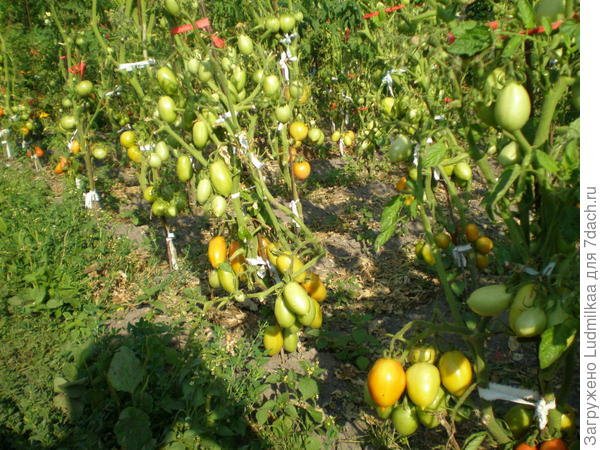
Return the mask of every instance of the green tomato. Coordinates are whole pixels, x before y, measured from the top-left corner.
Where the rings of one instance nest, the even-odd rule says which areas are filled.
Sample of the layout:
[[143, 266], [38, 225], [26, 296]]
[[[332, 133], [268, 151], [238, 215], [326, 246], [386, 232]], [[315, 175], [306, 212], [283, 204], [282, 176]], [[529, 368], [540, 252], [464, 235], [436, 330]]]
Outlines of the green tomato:
[[283, 347], [286, 352], [296, 352], [299, 340], [297, 332], [291, 332], [287, 329], [283, 329]]
[[508, 410], [504, 417], [505, 420], [510, 430], [515, 438], [521, 437], [533, 424], [533, 410], [522, 405], [515, 405]]
[[196, 199], [200, 204], [204, 204], [208, 200], [212, 193], [212, 188], [210, 180], [207, 178], [202, 178], [198, 183], [196, 190]]
[[390, 117], [394, 117], [395, 116], [394, 112], [395, 100], [393, 97], [384, 97], [381, 102], [380, 107], [386, 116]]
[[275, 302], [274, 312], [277, 323], [283, 328], [288, 328], [295, 324], [296, 320], [294, 313], [289, 310], [282, 296], [278, 296]]
[[158, 102], [157, 108], [161, 119], [168, 123], [172, 123], [176, 121], [177, 115], [175, 111], [176, 107], [175, 102], [171, 97], [167, 96], [161, 96]]
[[472, 179], [472, 171], [469, 165], [463, 161], [459, 161], [454, 167], [453, 172], [454, 176], [460, 180], [464, 181], [468, 181]]
[[[306, 291], [302, 287], [299, 283], [293, 281], [286, 284], [284, 288], [283, 295], [284, 300], [287, 307], [291, 312], [300, 316], [304, 316], [310, 313], [312, 302]], [[312, 322], [312, 317], [310, 322]]]
[[540, 307], [533, 307], [527, 309], [516, 317], [513, 330], [518, 337], [532, 337], [537, 336], [543, 332], [546, 328], [547, 322], [547, 315]]
[[217, 270], [210, 270], [208, 276], [209, 285], [214, 289], [217, 289], [221, 287]]
[[262, 81], [262, 85], [264, 93], [268, 96], [274, 96], [280, 92], [280, 88], [281, 86], [279, 78], [275, 75], [269, 75], [264, 77]]
[[498, 125], [508, 131], [512, 132], [521, 129], [528, 121], [531, 111], [531, 103], [529, 95], [526, 89], [521, 85], [514, 82], [510, 82], [501, 90], [497, 98], [494, 111], [495, 120]]
[[77, 94], [81, 97], [85, 97], [91, 94], [93, 90], [93, 85], [91, 81], [87, 80], [82, 80], [76, 85], [75, 89]]
[[77, 122], [75, 117], [71, 115], [66, 115], [61, 118], [59, 123], [62, 128], [68, 131], [73, 130], [76, 126], [76, 122]]
[[212, 184], [216, 192], [225, 197], [229, 196], [231, 193], [233, 182], [231, 173], [229, 169], [223, 160], [219, 158], [209, 165], [209, 176]]
[[406, 372], [406, 378], [407, 394], [412, 402], [419, 407], [425, 408], [432, 404], [440, 388], [441, 379], [438, 368], [433, 364], [424, 362], [420, 362], [410, 366]]
[[211, 209], [213, 213], [216, 217], [221, 217], [224, 213], [225, 212], [227, 207], [227, 203], [226, 199], [219, 195], [215, 195], [212, 200], [211, 203]]
[[169, 159], [170, 153], [168, 144], [167, 143], [163, 141], [159, 141], [156, 145], [154, 151], [160, 158], [163, 162]]
[[169, 13], [170, 14], [176, 17], [178, 17], [181, 13], [179, 4], [178, 4], [177, 0], [164, 0], [164, 4], [165, 8]]
[[392, 139], [388, 152], [388, 156], [391, 162], [395, 163], [408, 160], [412, 155], [412, 147], [411, 143], [408, 138], [403, 135], [400, 135]]
[[508, 292], [506, 287], [503, 283], [496, 285], [491, 285], [482, 287], [472, 292], [467, 300], [467, 304], [473, 312], [482, 316], [490, 317], [498, 315], [509, 307], [512, 296], [512, 294]]
[[252, 54], [254, 49], [252, 40], [249, 36], [242, 34], [238, 36], [237, 40], [237, 44], [239, 52], [244, 55], [248, 55]]
[[401, 405], [393, 409], [392, 416], [392, 421], [395, 429], [399, 434], [401, 436], [410, 436], [417, 431], [419, 423], [415, 408], [408, 405]]
[[146, 201], [150, 203], [153, 203], [157, 198], [156, 189], [151, 185], [146, 187], [146, 188], [143, 192], [143, 196]]
[[162, 160], [159, 156], [159, 155], [154, 152], [151, 152], [148, 158], [148, 164], [153, 168], [159, 168], [162, 164]]
[[503, 147], [499, 154], [497, 159], [501, 166], [508, 167], [518, 163], [521, 159], [519, 150], [519, 146], [517, 142], [511, 141], [510, 143]]
[[166, 94], [171, 95], [175, 94], [178, 90], [178, 84], [177, 79], [175, 75], [171, 69], [167, 67], [163, 67], [158, 69], [156, 74], [158, 82], [161, 88]]
[[191, 158], [187, 155], [180, 155], [177, 160], [176, 169], [177, 175], [180, 181], [185, 182], [189, 181], [191, 179], [193, 171]]
[[417, 408], [417, 415], [420, 423], [427, 428], [434, 428], [440, 424], [439, 420], [434, 412], [439, 412], [446, 408], [446, 404], [445, 399], [446, 395], [444, 390], [440, 387], [432, 403], [425, 408]]
[[279, 20], [279, 24], [280, 28], [283, 33], [287, 33], [291, 32], [294, 28], [296, 24], [296, 20], [295, 20], [294, 16], [293, 16], [289, 14], [284, 14], [280, 16]]
[[223, 264], [217, 271], [219, 280], [221, 286], [225, 291], [229, 293], [233, 293], [237, 291], [237, 287], [238, 281], [233, 271], [228, 268], [222, 266], [226, 266], [226, 264]]
[[209, 136], [209, 127], [207, 123], [203, 120], [199, 120], [194, 122], [192, 130], [192, 136], [194, 145], [199, 148], [204, 148], [208, 142]]
[[92, 148], [92, 154], [96, 159], [101, 160], [105, 158], [106, 158], [108, 151], [105, 145], [101, 144], [94, 144]]
[[278, 121], [282, 123], [286, 123], [290, 121], [292, 117], [292, 110], [290, 106], [291, 105], [286, 104], [278, 107], [275, 110], [275, 116]]
[[276, 17], [269, 17], [265, 19], [264, 24], [265, 28], [271, 33], [277, 33], [279, 30], [280, 26], [280, 22], [278, 18]]

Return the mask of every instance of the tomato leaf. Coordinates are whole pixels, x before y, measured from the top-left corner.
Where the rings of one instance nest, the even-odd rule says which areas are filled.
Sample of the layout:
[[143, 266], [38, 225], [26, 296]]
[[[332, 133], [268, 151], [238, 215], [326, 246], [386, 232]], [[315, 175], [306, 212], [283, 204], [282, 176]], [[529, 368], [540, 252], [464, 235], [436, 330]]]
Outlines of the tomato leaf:
[[299, 381], [298, 387], [302, 396], [302, 399], [305, 400], [315, 397], [318, 393], [318, 386], [316, 382], [311, 378], [307, 377], [302, 377]]
[[546, 329], [542, 334], [539, 349], [539, 354], [540, 368], [545, 369], [551, 365], [567, 350], [574, 340], [574, 336], [577, 331], [577, 324], [572, 318], [551, 328]]
[[546, 170], [551, 173], [555, 173], [559, 170], [558, 166], [551, 156], [544, 152], [540, 150], [535, 150], [535, 156], [536, 160], [540, 166]]
[[267, 421], [269, 417], [270, 411], [269, 409], [261, 408], [256, 413], [256, 419], [258, 426], [262, 425], [267, 422]]
[[440, 164], [445, 157], [447, 152], [447, 148], [444, 144], [440, 143], [435, 144], [426, 146], [422, 152], [422, 164], [424, 168], [436, 166]]
[[116, 390], [133, 393], [135, 389], [142, 380], [143, 368], [140, 362], [133, 351], [129, 348], [125, 346], [121, 346], [114, 355], [110, 364], [107, 376], [110, 383]]
[[478, 432], [480, 433], [475, 433], [469, 436], [466, 440], [462, 448], [464, 450], [478, 450], [486, 438], [487, 434], [486, 432]]
[[535, 14], [530, 0], [518, 0], [517, 5], [518, 12], [518, 16], [521, 21], [526, 28], [531, 28], [535, 27]]
[[490, 47], [492, 43], [492, 37], [489, 28], [482, 23], [474, 21], [463, 21], [465, 22], [456, 23], [451, 26], [451, 29], [456, 38], [455, 42], [448, 47], [448, 52], [459, 55], [472, 56]]
[[492, 219], [495, 217], [494, 212], [494, 207], [506, 194], [521, 172], [517, 165], [506, 169], [502, 174], [495, 187], [492, 192], [488, 193], [485, 197], [484, 202], [486, 205], [486, 210]]
[[150, 427], [150, 420], [147, 414], [143, 411], [134, 407], [128, 407], [121, 412], [119, 419], [114, 428], [115, 435], [119, 444], [124, 448], [148, 449], [153, 448], [152, 435]]
[[308, 438], [304, 440], [302, 449], [303, 448], [307, 450], [318, 450], [322, 448], [323, 448], [323, 444], [317, 437], [313, 436], [309, 436]]
[[375, 241], [375, 250], [377, 251], [394, 235], [399, 219], [399, 212], [403, 203], [402, 197], [397, 194], [384, 208], [381, 220], [381, 231]]

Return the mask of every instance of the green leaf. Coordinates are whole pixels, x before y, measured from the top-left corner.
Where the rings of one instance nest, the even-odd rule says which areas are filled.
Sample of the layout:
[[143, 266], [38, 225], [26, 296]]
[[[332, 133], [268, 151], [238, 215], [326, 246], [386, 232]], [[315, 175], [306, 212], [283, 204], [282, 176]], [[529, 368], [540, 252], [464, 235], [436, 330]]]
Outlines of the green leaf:
[[47, 309], [54, 309], [58, 308], [63, 305], [63, 302], [60, 300], [55, 299], [51, 299], [45, 304]]
[[514, 36], [507, 40], [505, 45], [501, 56], [504, 58], [511, 58], [514, 54], [521, 46], [525, 39], [525, 37], [521, 36]]
[[421, 156], [422, 160], [422, 164], [424, 168], [436, 166], [440, 164], [446, 156], [447, 148], [444, 144], [440, 143], [435, 144], [426, 146], [422, 151]]
[[558, 166], [551, 156], [544, 152], [540, 150], [535, 150], [535, 156], [536, 160], [540, 166], [546, 170], [551, 173], [555, 173], [559, 170]]
[[150, 425], [150, 420], [147, 414], [143, 411], [134, 407], [128, 407], [121, 412], [118, 422], [115, 425], [114, 430], [117, 441], [123, 448], [128, 450], [147, 449], [153, 448], [153, 443]]
[[357, 344], [362, 344], [367, 342], [368, 336], [366, 330], [363, 328], [354, 328], [352, 331], [352, 336], [354, 340]]
[[268, 420], [270, 411], [269, 409], [259, 409], [256, 413], [256, 419], [257, 423], [259, 426], [264, 424]]
[[5, 222], [1, 217], [0, 220], [0, 234], [5, 234], [7, 231], [7, 226]]
[[532, 4], [530, 0], [518, 0], [517, 5], [518, 13], [517, 15], [523, 24], [525, 28], [531, 28], [535, 27], [535, 15]]
[[472, 56], [490, 47], [492, 43], [492, 36], [488, 27], [481, 23], [473, 21], [455, 22], [451, 27], [452, 33], [455, 35], [456, 41], [448, 47], [448, 52], [459, 55]]
[[316, 382], [312, 378], [306, 377], [302, 377], [299, 381], [298, 387], [302, 396], [302, 399], [305, 400], [315, 397], [318, 393], [318, 386]]
[[320, 450], [323, 446], [323, 442], [321, 442], [321, 440], [314, 436], [310, 436], [304, 440], [303, 446], [302, 448], [306, 450]]
[[375, 250], [378, 251], [394, 234], [398, 223], [399, 213], [403, 203], [402, 197], [398, 195], [385, 205], [382, 215], [381, 222], [381, 231], [375, 241]]
[[545, 369], [554, 363], [569, 347], [573, 342], [575, 333], [577, 332], [577, 323], [572, 319], [547, 329], [542, 333], [541, 340], [539, 347], [539, 354], [540, 368]]
[[479, 432], [470, 435], [466, 440], [461, 450], [478, 450], [486, 438], [487, 434], [486, 432]]
[[306, 409], [307, 413], [311, 416], [312, 420], [316, 422], [318, 424], [322, 423], [323, 419], [323, 413], [320, 411], [312, 407], [307, 407]]
[[133, 351], [125, 346], [121, 346], [112, 358], [108, 372], [108, 379], [111, 384], [116, 390], [133, 393], [135, 389], [142, 380], [143, 376], [143, 369], [141, 364]]
[[364, 356], [360, 355], [362, 356], [358, 356], [355, 360], [355, 364], [359, 369], [364, 370], [368, 367], [370, 362], [368, 358]]
[[298, 419], [299, 416], [296, 408], [293, 404], [289, 403], [285, 406], [284, 410], [287, 415], [294, 419]]

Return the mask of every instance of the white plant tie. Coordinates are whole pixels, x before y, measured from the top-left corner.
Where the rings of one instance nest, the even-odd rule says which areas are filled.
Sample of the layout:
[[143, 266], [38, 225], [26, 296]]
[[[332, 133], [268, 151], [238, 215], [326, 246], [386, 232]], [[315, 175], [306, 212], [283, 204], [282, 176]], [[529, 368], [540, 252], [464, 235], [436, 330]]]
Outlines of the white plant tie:
[[413, 164], [414, 166], [418, 166], [419, 154], [420, 146], [421, 148], [420, 144], [415, 144], [413, 154]]
[[[297, 206], [297, 202], [298, 204], [299, 200], [292, 200], [289, 204], [289, 206], [292, 211], [296, 217], [298, 220], [299, 218], [299, 214]], [[294, 222], [294, 224], [298, 229], [300, 226], [297, 220], [294, 221]]]
[[77, 177], [75, 179], [76, 188], [79, 189], [83, 189], [83, 180], [81, 178]]
[[120, 95], [122, 90], [122, 86], [118, 85], [114, 90], [110, 91], [105, 94], [106, 97], [112, 97], [110, 96]]
[[429, 136], [426, 140], [427, 145], [428, 144], [432, 144], [434, 142], [432, 138], [430, 137]]
[[441, 179], [441, 175], [439, 170], [436, 168], [434, 168], [433, 173], [433, 177], [435, 181], [439, 181]]
[[167, 241], [172, 242], [175, 238], [175, 234], [173, 232], [169, 231], [168, 233], [167, 231], [166, 239]]
[[245, 132], [242, 132], [237, 135], [238, 140], [240, 144], [244, 150], [248, 150], [249, 148], [249, 143], [246, 135]]
[[350, 125], [349, 124], [349, 117], [348, 113], [345, 113], [344, 121], [346, 126]]
[[118, 66], [118, 70], [121, 70], [129, 72], [133, 71], [135, 69], [142, 68], [148, 66], [152, 66], [156, 64], [156, 61], [152, 58], [147, 59], [149, 60], [137, 61], [139, 62], [125, 63], [121, 64]]
[[13, 122], [18, 120], [19, 118], [19, 116], [15, 114], [13, 114], [13, 115], [9, 117], [9, 121], [13, 121]]
[[351, 97], [345, 94], [341, 94], [342, 98], [346, 100], [347, 101], [353, 102], [352, 101], [354, 100]]
[[151, 143], [149, 144], [148, 144], [140, 146], [139, 147], [140, 150], [145, 152], [153, 150], [155, 148], [155, 144]]
[[467, 266], [467, 262], [466, 258], [463, 253], [469, 252], [472, 248], [470, 244], [466, 244], [461, 246], [457, 246], [452, 249], [452, 255], [457, 266], [462, 269]]
[[215, 121], [215, 124], [221, 124], [225, 122], [225, 120], [229, 119], [232, 117], [232, 113], [229, 111], [226, 112], [218, 117]]
[[131, 125], [128, 123], [122, 127], [122, 128], [117, 131], [117, 134], [121, 134], [123, 132], [128, 130], [132, 130], [133, 129]]
[[489, 383], [488, 388], [479, 387], [478, 390], [480, 398], [490, 401], [495, 400], [503, 400], [528, 406], [535, 406], [537, 401], [539, 400], [539, 394], [535, 391], [494, 383]]
[[262, 257], [259, 256], [255, 258], [248, 258], [247, 257], [246, 262], [250, 265], [258, 267], [257, 271], [257, 275], [262, 279], [266, 276], [266, 269], [264, 268], [268, 268], [269, 262], [264, 260]]
[[[7, 139], [8, 138], [4, 138], [0, 143], [5, 146], [7, 158], [13, 158], [12, 149]], [[4, 129], [0, 130], [0, 137], [4, 137], [6, 134], [6, 136], [10, 133], [10, 129]]]
[[479, 396], [483, 399], [490, 401], [497, 400], [503, 400], [523, 405], [535, 407], [535, 416], [538, 422], [538, 426], [540, 430], [544, 429], [548, 422], [548, 415], [550, 411], [556, 408], [556, 403], [554, 399], [548, 402], [536, 392], [531, 390], [493, 383], [489, 383], [488, 388], [478, 387]]
[[[331, 77], [331, 80], [334, 81], [338, 81], [338, 78], [336, 77]], [[332, 92], [332, 89], [329, 89], [328, 92]]]
[[289, 69], [287, 63], [287, 61], [293, 62], [297, 60], [297, 57], [291, 55], [291, 52], [289, 48], [288, 49], [280, 54], [280, 57], [279, 64], [283, 72], [284, 78], [287, 84], [288, 81], [289, 83]]
[[95, 190], [93, 190], [83, 194], [84, 196], [84, 202], [85, 208], [90, 209], [94, 208], [93, 207], [94, 202], [99, 202], [100, 198], [98, 194]]
[[259, 170], [264, 166], [264, 162], [263, 164], [254, 153], [250, 153], [249, 156], [250, 159], [253, 165]]
[[435, 117], [434, 115], [434, 120], [438, 121], [443, 120], [445, 120], [445, 115], [436, 115]]
[[285, 37], [279, 41], [281, 43], [287, 46], [291, 45], [293, 39], [297, 37], [298, 36], [296, 33], [288, 34], [287, 33], [283, 36]]
[[391, 76], [394, 73], [405, 73], [407, 69], [390, 69], [392, 70], [388, 70], [382, 79], [381, 84], [386, 84], [388, 89], [389, 94], [390, 96], [394, 96], [393, 90], [392, 88], [393, 84], [393, 80]]
[[280, 121], [277, 127], [277, 131], [281, 131], [284, 127], [285, 125], [282, 123]]
[[240, 197], [240, 192], [234, 192], [236, 193], [232, 193], [230, 196], [231, 199], [235, 199]]
[[551, 410], [556, 409], [556, 403], [553, 398], [549, 403], [542, 397], [535, 406], [535, 416], [538, 422], [538, 426], [541, 431], [546, 427], [548, 420], [548, 415]]
[[551, 262], [545, 266], [540, 273], [539, 271], [538, 271], [530, 267], [527, 267], [518, 263], [517, 267], [523, 269], [524, 272], [530, 275], [535, 276], [541, 275], [544, 276], [550, 276], [556, 266], [556, 262]]
[[343, 156], [345, 156], [345, 144], [343, 138], [340, 138], [339, 142], [338, 142], [340, 153]]

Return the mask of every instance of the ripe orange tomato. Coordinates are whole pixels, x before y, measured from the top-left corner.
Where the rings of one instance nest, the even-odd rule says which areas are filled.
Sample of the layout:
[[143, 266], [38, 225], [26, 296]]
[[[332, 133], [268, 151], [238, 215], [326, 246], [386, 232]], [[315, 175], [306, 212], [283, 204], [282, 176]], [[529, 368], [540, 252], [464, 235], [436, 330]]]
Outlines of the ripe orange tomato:
[[537, 446], [533, 446], [526, 443], [526, 442], [522, 442], [524, 443], [521, 443], [515, 447], [515, 450], [537, 450], [538, 448]]
[[307, 161], [303, 161], [301, 162], [297, 162], [293, 163], [293, 168], [292, 166], [294, 176], [298, 179], [301, 180], [305, 180], [310, 175], [311, 169], [310, 163]]
[[481, 236], [475, 242], [475, 247], [476, 251], [480, 253], [485, 255], [489, 253], [493, 248], [493, 242], [490, 238]]
[[229, 246], [228, 252], [228, 256], [230, 260], [230, 263], [235, 274], [239, 275], [245, 271], [243, 265], [246, 263], [244, 255], [241, 253], [232, 258], [235, 253], [240, 247], [240, 243], [237, 241], [232, 241]]
[[465, 232], [467, 240], [470, 242], [475, 242], [478, 238], [479, 237], [479, 233], [477, 225], [472, 223], [470, 223], [466, 225], [466, 227]]
[[217, 269], [221, 263], [225, 262], [227, 253], [227, 247], [225, 239], [223, 236], [215, 236], [209, 241], [208, 248], [208, 257], [211, 264], [213, 268]]
[[370, 395], [374, 402], [379, 406], [387, 407], [396, 403], [404, 391], [406, 386], [406, 375], [404, 370], [399, 361], [389, 358], [379, 358], [375, 363], [369, 372], [367, 380]]
[[557, 438], [558, 439], [554, 439], [543, 442], [539, 448], [541, 450], [568, 450], [568, 447], [564, 440]]
[[55, 165], [54, 172], [57, 174], [62, 174], [64, 173], [67, 166], [68, 166], [69, 162], [67, 158], [63, 156], [64, 157], [60, 157], [60, 159], [56, 166]]
[[34, 149], [35, 155], [39, 158], [43, 157], [45, 154], [44, 150], [38, 146], [37, 145]]

